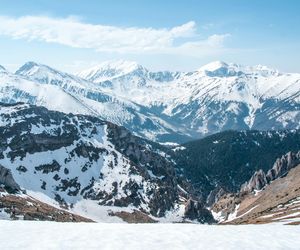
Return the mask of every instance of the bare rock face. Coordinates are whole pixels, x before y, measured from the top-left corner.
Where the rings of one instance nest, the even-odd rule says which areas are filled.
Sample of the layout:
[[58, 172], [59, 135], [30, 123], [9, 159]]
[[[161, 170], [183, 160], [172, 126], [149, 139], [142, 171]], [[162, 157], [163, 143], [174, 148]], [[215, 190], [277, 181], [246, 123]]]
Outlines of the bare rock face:
[[209, 211], [205, 208], [201, 202], [194, 200], [190, 198], [187, 202], [185, 207], [185, 211], [184, 213], [185, 217], [191, 220], [196, 220], [201, 222], [214, 223], [215, 221], [213, 218], [213, 217]]
[[287, 174], [289, 170], [295, 167], [299, 164], [300, 164], [300, 151], [296, 153], [290, 152], [277, 159], [273, 166], [267, 173], [267, 174], [262, 170], [261, 169], [255, 172], [254, 174], [249, 181], [242, 185], [241, 188], [240, 192], [251, 192], [254, 190], [261, 190], [261, 189], [272, 181], [283, 176]]
[[[235, 213], [238, 205], [237, 217], [244, 214], [248, 216], [239, 217], [233, 223], [244, 223], [247, 221], [256, 223], [261, 220], [255, 220], [263, 214], [268, 214], [274, 207], [275, 211], [278, 205], [287, 203], [292, 199], [299, 197], [298, 190], [299, 192], [299, 181], [298, 181], [300, 158], [300, 151], [298, 152], [289, 152], [276, 160], [271, 169], [266, 173], [261, 169], [255, 172], [252, 176], [249, 181], [242, 185], [239, 192], [235, 193], [229, 193], [224, 195], [215, 202], [211, 207], [212, 211], [222, 216], [220, 222], [231, 223], [226, 221], [229, 215]], [[253, 191], [261, 191], [261, 192], [253, 194]], [[262, 222], [267, 220], [262, 217]]]
[[[175, 169], [171, 162], [166, 159], [159, 154], [155, 152], [155, 146], [153, 147], [144, 140], [131, 134], [125, 128], [112, 124], [108, 124], [109, 139], [115, 146], [117, 150], [130, 159], [131, 163], [136, 167], [135, 171], [145, 179], [150, 179], [157, 184], [157, 188], [151, 190], [151, 199], [149, 202], [149, 207], [152, 215], [159, 216], [163, 216], [166, 211], [172, 209], [174, 202], [177, 199], [179, 191], [177, 187], [178, 183], [178, 179], [175, 173]], [[135, 191], [133, 185], [132, 188], [131, 193], [139, 192], [138, 186]], [[155, 176], [155, 179], [151, 178]]]
[[16, 191], [20, 190], [20, 186], [16, 183], [12, 175], [10, 170], [0, 165], [0, 184], [4, 185], [5, 187], [11, 191]]
[[111, 213], [111, 216], [115, 216], [120, 217], [120, 218], [128, 223], [156, 223], [157, 221], [153, 219], [149, 216], [148, 215], [137, 210], [134, 210], [132, 213], [123, 211], [121, 212], [119, 212]]
[[206, 200], [206, 202], [209, 207], [211, 206], [219, 200], [226, 192], [222, 187], [218, 187], [216, 188], [210, 192]]
[[249, 181], [242, 185], [241, 190], [241, 192], [246, 192], [250, 191], [250, 192], [254, 190], [259, 190], [261, 189], [268, 183], [267, 180], [266, 176], [263, 170], [259, 169], [261, 170], [256, 171], [253, 175]]
[[295, 167], [296, 166], [300, 163], [300, 151], [297, 153], [290, 152], [275, 161], [273, 168], [268, 171], [266, 177], [268, 181], [271, 181], [276, 179], [281, 176], [286, 174], [290, 169]]

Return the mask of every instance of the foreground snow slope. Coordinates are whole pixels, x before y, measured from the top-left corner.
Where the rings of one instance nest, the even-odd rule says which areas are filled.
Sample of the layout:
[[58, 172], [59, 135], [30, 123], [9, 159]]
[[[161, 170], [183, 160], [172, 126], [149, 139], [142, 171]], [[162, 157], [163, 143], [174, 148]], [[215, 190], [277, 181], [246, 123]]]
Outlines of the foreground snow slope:
[[4, 221], [0, 221], [0, 247], [2, 250], [9, 249], [128, 249], [132, 250], [137, 249], [214, 249], [276, 249], [299, 249], [300, 241], [300, 227], [276, 225], [261, 226], [257, 225], [253, 226], [215, 226], [184, 224], [133, 224], [129, 225], [123, 224], [65, 223], [41, 222], [30, 222], [18, 221], [12, 222]]

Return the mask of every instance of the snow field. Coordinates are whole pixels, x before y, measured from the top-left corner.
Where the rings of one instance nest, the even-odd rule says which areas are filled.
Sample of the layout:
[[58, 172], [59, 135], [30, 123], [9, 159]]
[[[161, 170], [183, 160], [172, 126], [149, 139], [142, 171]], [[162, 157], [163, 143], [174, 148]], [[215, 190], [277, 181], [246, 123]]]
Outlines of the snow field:
[[66, 223], [22, 221], [0, 221], [0, 249], [4, 250], [9, 249], [124, 249], [128, 249], [132, 250], [139, 249], [161, 249], [165, 250], [188, 249], [241, 249], [245, 250], [250, 249], [254, 249], [258, 250], [263, 249], [299, 249], [300, 243], [300, 226], [285, 226], [277, 224], [269, 225], [222, 226], [197, 225], [193, 224], [116, 224], [94, 223]]

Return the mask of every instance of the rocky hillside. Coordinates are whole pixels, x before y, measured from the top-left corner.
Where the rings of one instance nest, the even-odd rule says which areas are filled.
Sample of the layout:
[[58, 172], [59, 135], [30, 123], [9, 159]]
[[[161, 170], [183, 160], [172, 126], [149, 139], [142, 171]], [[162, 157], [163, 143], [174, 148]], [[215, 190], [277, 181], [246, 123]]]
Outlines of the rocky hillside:
[[62, 207], [99, 220], [98, 208], [106, 210], [106, 214], [116, 214], [123, 211], [131, 214], [136, 210], [156, 220], [161, 218], [179, 221], [187, 219], [195, 219], [202, 222], [213, 222], [212, 217], [199, 200], [190, 194], [190, 188], [185, 179], [176, 176], [174, 165], [160, 149], [161, 146], [134, 136], [124, 128], [91, 116], [67, 114], [54, 111], [50, 111], [45, 108], [21, 103], [17, 104], [0, 104], [0, 162], [5, 172], [0, 180], [2, 184], [14, 190], [24, 189], [31, 196], [37, 198], [46, 196]]
[[6, 190], [5, 186], [1, 185], [0, 190], [0, 220], [36, 220], [45, 221], [68, 222], [94, 222], [91, 220], [83, 217], [70, 212], [66, 210], [43, 202], [39, 200], [21, 192], [12, 193]]
[[213, 205], [212, 210], [216, 218], [222, 223], [238, 224], [253, 223], [262, 223], [279, 222], [291, 224], [300, 224], [300, 184], [299, 180], [300, 176], [300, 152], [296, 153], [289, 152], [289, 153], [277, 159], [272, 168], [266, 174], [261, 170], [255, 173], [248, 182], [243, 185], [240, 192], [223, 194]]
[[[245, 132], [229, 131], [215, 134], [202, 139], [186, 143], [173, 149], [175, 151], [173, 156], [177, 164], [177, 171], [191, 181], [196, 190], [206, 198], [210, 206], [213, 203], [216, 196], [220, 196], [225, 192], [236, 192], [240, 190], [241, 185], [248, 181], [255, 172], [261, 169], [266, 173], [273, 165], [277, 158], [290, 151], [296, 151], [300, 150], [300, 132], [297, 130], [292, 131], [287, 130], [283, 131], [269, 131], [265, 132], [259, 131], [243, 131]], [[270, 180], [274, 180], [274, 176], [280, 175], [277, 170], [272, 170], [267, 175]]]
[[265, 187], [265, 186], [269, 184], [276, 179], [277, 179], [286, 175], [291, 169], [300, 164], [300, 151], [297, 153], [290, 152], [280, 158], [277, 159], [272, 168], [267, 171], [267, 173], [266, 173], [261, 169], [255, 172], [254, 174], [249, 181], [243, 184], [241, 188], [240, 192], [244, 192], [249, 193], [253, 191], [258, 191]]

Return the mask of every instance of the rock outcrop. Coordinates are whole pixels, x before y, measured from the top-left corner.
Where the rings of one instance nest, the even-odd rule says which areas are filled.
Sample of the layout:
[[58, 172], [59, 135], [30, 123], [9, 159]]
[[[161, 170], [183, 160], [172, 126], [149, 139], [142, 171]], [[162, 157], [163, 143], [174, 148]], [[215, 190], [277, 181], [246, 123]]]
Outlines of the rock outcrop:
[[11, 170], [10, 170], [6, 168], [1, 165], [0, 166], [0, 185], [2, 184], [7, 189], [14, 192], [20, 190], [20, 186], [16, 183], [12, 175]]
[[207, 206], [211, 206], [215, 203], [225, 194], [226, 194], [226, 192], [222, 187], [218, 187], [216, 188], [210, 192], [206, 200]]
[[278, 178], [286, 174], [292, 168], [293, 168], [299, 164], [300, 164], [300, 151], [296, 153], [290, 152], [278, 159], [276, 161], [272, 169], [271, 169], [267, 172], [266, 177], [267, 181], [269, 182]]
[[248, 182], [241, 186], [240, 191], [235, 193], [227, 193], [220, 197], [211, 207], [211, 209], [217, 217], [220, 223], [240, 224], [241, 223], [268, 223], [273, 222], [278, 219], [279, 220], [287, 218], [299, 218], [300, 206], [299, 202], [300, 198], [300, 186], [299, 182], [300, 170], [300, 151], [298, 152], [289, 152], [276, 160], [272, 168], [265, 173], [262, 169], [255, 172]]
[[187, 219], [191, 220], [195, 220], [199, 221], [203, 223], [214, 223], [215, 221], [213, 217], [209, 211], [203, 206], [203, 203], [192, 199], [189, 199], [186, 204], [185, 206], [185, 210], [184, 214]]
[[[285, 224], [291, 224], [295, 225], [300, 224], [300, 165], [292, 168], [286, 173], [279, 178], [272, 181], [259, 192], [253, 193], [239, 193], [238, 195], [232, 196], [232, 200], [227, 200], [226, 204], [230, 205], [235, 203], [236, 205], [234, 209], [228, 210], [229, 214], [225, 217], [223, 223], [228, 224], [259, 224], [279, 222]], [[225, 203], [225, 196], [223, 200], [218, 202], [219, 208], [222, 202]], [[217, 205], [213, 208], [217, 211]], [[227, 210], [221, 209], [221, 213]]]
[[272, 168], [266, 173], [261, 169], [255, 172], [249, 181], [242, 185], [240, 192], [251, 192], [254, 190], [261, 190], [261, 189], [272, 181], [283, 176], [287, 174], [289, 170], [295, 167], [299, 164], [300, 164], [300, 151], [296, 153], [290, 152], [277, 159]]

